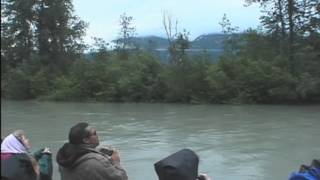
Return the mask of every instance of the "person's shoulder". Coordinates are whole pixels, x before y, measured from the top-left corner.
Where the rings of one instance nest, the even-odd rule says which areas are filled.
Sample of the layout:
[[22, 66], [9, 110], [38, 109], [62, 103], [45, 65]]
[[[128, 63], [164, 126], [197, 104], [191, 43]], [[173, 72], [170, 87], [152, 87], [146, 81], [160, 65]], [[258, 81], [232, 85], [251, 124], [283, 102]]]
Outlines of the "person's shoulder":
[[21, 161], [21, 162], [30, 161], [30, 156], [28, 154], [24, 153], [14, 153], [10, 155], [11, 159], [15, 159]]
[[27, 154], [23, 153], [1, 153], [1, 161], [15, 161], [24, 162], [28, 162], [30, 161], [30, 157]]
[[89, 153], [88, 153], [83, 156], [78, 160], [83, 161], [97, 161], [106, 162], [110, 162], [110, 158], [100, 153], [96, 152], [91, 152]]
[[77, 167], [78, 169], [82, 169], [83, 170], [89, 168], [92, 170], [104, 169], [112, 166], [112, 162], [111, 161], [108, 157], [104, 156], [101, 154], [93, 152], [91, 152], [86, 154], [77, 160], [76, 164], [78, 164]]
[[93, 151], [88, 153], [85, 155], [87, 158], [99, 158], [97, 159], [103, 158], [107, 158], [107, 156], [106, 156], [101, 153], [97, 151]]

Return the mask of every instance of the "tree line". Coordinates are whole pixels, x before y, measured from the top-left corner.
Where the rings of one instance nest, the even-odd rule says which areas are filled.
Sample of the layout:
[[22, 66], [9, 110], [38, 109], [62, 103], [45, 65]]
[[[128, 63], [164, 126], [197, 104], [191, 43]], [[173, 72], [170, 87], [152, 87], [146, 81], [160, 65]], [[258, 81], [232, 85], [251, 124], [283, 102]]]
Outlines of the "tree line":
[[254, 3], [259, 3], [264, 14], [260, 17], [262, 27], [241, 32], [233, 26], [225, 15], [220, 23], [224, 33], [228, 35], [224, 44], [224, 52], [218, 61], [212, 61], [212, 57], [204, 52], [193, 56], [186, 54], [185, 50], [190, 48], [189, 35], [188, 30], [178, 31], [177, 24], [170, 16], [164, 13], [163, 20], [164, 29], [168, 39], [170, 59], [170, 63], [162, 63], [159, 58], [153, 55], [151, 51], [137, 48], [132, 40], [135, 35], [135, 29], [132, 17], [125, 14], [121, 15], [119, 25], [121, 27], [115, 48], [111, 48], [102, 38], [94, 38], [95, 43], [91, 54], [93, 58], [87, 60], [85, 50], [91, 48], [82, 41], [88, 24], [74, 15], [73, 6], [71, 0], [1, 0], [1, 97], [11, 99], [35, 99], [69, 101], [138, 102], [171, 102], [194, 103], [285, 103], [320, 102], [320, 4], [318, 0], [245, 0], [248, 6]]

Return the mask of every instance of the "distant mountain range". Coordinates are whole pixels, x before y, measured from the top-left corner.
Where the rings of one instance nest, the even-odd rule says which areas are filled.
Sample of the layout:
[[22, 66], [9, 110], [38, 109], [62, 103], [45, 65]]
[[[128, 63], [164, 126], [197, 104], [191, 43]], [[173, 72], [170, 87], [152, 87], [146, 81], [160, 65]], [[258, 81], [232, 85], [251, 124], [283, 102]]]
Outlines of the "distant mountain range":
[[[186, 50], [187, 54], [192, 56], [198, 54], [205, 53], [209, 55], [215, 59], [212, 60], [216, 61], [218, 57], [222, 54], [223, 50], [224, 42], [228, 35], [216, 33], [211, 33], [213, 34], [206, 34], [199, 36], [192, 41], [190, 42], [191, 48]], [[144, 49], [150, 52], [159, 57], [162, 62], [168, 62], [170, 58], [168, 51], [168, 48], [169, 44], [167, 39], [163, 37], [155, 36], [146, 36], [144, 37], [134, 37], [133, 40], [133, 44], [140, 49]], [[88, 53], [84, 56], [88, 59], [92, 59], [93, 58], [95, 53]], [[115, 43], [117, 41], [115, 40], [111, 42]]]
[[[204, 52], [212, 57], [213, 57], [215, 61], [221, 55], [223, 51], [224, 41], [227, 37], [227, 35], [214, 33], [215, 34], [205, 34], [198, 37], [192, 41], [190, 43], [190, 49], [186, 49], [186, 53], [192, 56], [197, 54], [204, 53]], [[168, 48], [169, 44], [167, 39], [162, 37], [154, 36], [148, 36], [146, 37], [137, 37], [133, 38], [133, 42], [138, 48], [145, 49], [151, 52], [157, 56], [164, 62], [168, 62], [170, 58], [168, 51]]]
[[215, 33], [216, 34], [208, 34], [202, 35], [198, 37], [194, 40], [191, 43], [191, 48], [196, 49], [223, 49], [225, 39], [226, 39], [228, 35]]
[[[198, 37], [189, 43], [191, 45], [190, 49], [222, 49], [224, 40], [227, 36], [228, 35], [216, 33], [211, 33], [213, 34], [205, 34]], [[150, 50], [165, 49], [169, 48], [168, 47], [168, 41], [167, 39], [163, 37], [153, 36], [147, 36], [143, 37], [134, 37], [132, 40], [135, 45], [139, 48]]]

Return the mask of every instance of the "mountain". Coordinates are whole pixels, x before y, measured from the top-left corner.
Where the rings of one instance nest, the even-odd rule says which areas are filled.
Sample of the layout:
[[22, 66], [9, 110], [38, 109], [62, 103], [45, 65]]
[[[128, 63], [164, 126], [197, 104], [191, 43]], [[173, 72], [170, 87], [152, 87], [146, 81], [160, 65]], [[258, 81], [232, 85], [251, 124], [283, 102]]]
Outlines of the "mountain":
[[[213, 34], [207, 34], [201, 35], [196, 38], [192, 41], [190, 42], [191, 48], [189, 49], [223, 49], [223, 45], [224, 41], [227, 36], [228, 35], [216, 33], [211, 33]], [[142, 49], [152, 50], [161, 49], [167, 49], [169, 45], [168, 41], [167, 39], [163, 37], [153, 36], [146, 36], [144, 37], [134, 37], [131, 39], [135, 46]], [[112, 41], [116, 43], [116, 40]]]
[[168, 40], [164, 38], [156, 36], [148, 36], [144, 37], [134, 37], [132, 40], [137, 47], [138, 45], [138, 48], [149, 49], [166, 49], [169, 45]]
[[214, 33], [212, 34], [207, 34], [199, 36], [194, 40], [191, 43], [191, 48], [194, 49], [223, 49], [223, 45], [225, 38], [226, 40], [227, 35], [223, 34]]
[[[213, 34], [207, 34], [201, 35], [196, 38], [192, 41], [190, 43], [190, 49], [186, 49], [186, 53], [192, 56], [197, 54], [204, 53], [208, 54], [216, 59], [218, 57], [222, 54], [223, 50], [223, 46], [224, 41], [227, 37], [227, 35], [223, 34], [215, 33], [211, 33]], [[167, 62], [168, 62], [169, 58], [168, 48], [169, 44], [167, 39], [163, 37], [155, 36], [147, 36], [143, 37], [134, 37], [131, 39], [133, 43], [136, 47], [140, 49], [144, 49], [154, 54], [159, 57], [162, 61]], [[112, 42], [114, 43], [118, 40], [114, 40]]]
[[[190, 42], [191, 46], [190, 50], [191, 49], [223, 49], [223, 42], [227, 35], [223, 34], [215, 33], [211, 33], [213, 34], [205, 34], [197, 37], [197, 38]], [[134, 37], [132, 40], [137, 47], [139, 48], [151, 50], [149, 49], [167, 49], [168, 47], [168, 41], [166, 38], [155, 36], [147, 36], [145, 37]]]

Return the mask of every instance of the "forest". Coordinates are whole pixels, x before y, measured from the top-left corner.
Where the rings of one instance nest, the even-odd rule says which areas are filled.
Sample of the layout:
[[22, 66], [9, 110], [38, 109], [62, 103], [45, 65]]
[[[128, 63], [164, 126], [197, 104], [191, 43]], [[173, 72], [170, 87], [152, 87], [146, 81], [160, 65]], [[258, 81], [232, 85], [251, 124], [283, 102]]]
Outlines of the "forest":
[[[23, 100], [30, 99], [57, 101], [142, 102], [189, 103], [260, 103], [264, 104], [295, 103], [320, 103], [320, 0], [247, 0], [243, 3], [248, 6], [258, 3], [263, 14], [260, 18], [261, 27], [256, 29], [251, 28], [241, 32], [231, 24], [225, 14], [221, 20], [220, 25], [225, 36], [222, 55], [216, 60], [209, 54], [204, 51], [193, 56], [185, 52], [191, 47], [188, 30], [177, 32], [172, 18], [168, 15], [163, 15], [163, 29], [166, 33], [169, 53], [169, 62], [165, 63], [152, 53], [152, 43], [149, 48], [138, 48], [132, 41], [135, 37], [135, 26], [131, 16], [124, 14], [120, 16], [118, 26], [120, 27], [119, 38], [114, 41], [115, 46], [111, 47], [101, 38], [96, 37], [94, 45], [85, 44], [83, 40], [88, 24], [75, 15], [72, 0], [1, 0], [1, 99]], [[91, 59], [87, 58], [90, 53]]]

